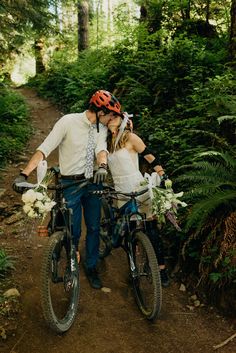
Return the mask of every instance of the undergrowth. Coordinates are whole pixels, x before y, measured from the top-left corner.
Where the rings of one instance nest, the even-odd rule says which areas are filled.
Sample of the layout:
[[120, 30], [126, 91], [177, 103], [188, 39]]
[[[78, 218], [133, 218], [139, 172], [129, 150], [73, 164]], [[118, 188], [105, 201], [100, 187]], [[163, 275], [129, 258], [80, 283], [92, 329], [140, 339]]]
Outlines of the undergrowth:
[[0, 167], [4, 165], [8, 161], [15, 158], [16, 152], [20, 153], [19, 152], [23, 149], [31, 131], [31, 129], [28, 118], [29, 118], [29, 113], [25, 102], [22, 96], [11, 89], [1, 84], [0, 89]]

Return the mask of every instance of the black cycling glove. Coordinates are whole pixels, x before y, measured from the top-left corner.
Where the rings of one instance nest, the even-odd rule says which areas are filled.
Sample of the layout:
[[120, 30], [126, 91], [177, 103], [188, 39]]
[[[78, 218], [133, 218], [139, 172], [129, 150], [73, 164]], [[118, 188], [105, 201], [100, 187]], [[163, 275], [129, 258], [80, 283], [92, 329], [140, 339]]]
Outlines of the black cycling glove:
[[14, 181], [12, 186], [14, 191], [18, 192], [19, 193], [23, 193], [23, 189], [24, 190], [21, 186], [17, 185], [18, 184], [25, 182], [26, 182], [26, 181], [28, 177], [27, 175], [21, 172], [17, 178], [16, 176], [16, 179]]

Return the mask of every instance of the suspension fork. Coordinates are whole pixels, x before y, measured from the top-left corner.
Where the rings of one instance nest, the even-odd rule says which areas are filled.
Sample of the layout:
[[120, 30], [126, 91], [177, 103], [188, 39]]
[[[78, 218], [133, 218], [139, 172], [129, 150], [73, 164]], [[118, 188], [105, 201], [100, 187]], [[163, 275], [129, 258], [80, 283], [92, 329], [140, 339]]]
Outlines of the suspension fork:
[[67, 208], [64, 213], [65, 234], [66, 242], [66, 251], [67, 251], [69, 255], [70, 263], [68, 263], [68, 268], [70, 268], [70, 272], [73, 274], [76, 274], [77, 267], [76, 264], [76, 252], [74, 244], [74, 237], [72, 231], [72, 219], [73, 211], [71, 208]]
[[129, 261], [131, 273], [132, 278], [138, 277], [137, 276], [137, 272], [135, 263], [134, 258], [133, 240], [134, 238], [134, 231], [130, 232], [129, 232], [127, 236], [127, 253]]

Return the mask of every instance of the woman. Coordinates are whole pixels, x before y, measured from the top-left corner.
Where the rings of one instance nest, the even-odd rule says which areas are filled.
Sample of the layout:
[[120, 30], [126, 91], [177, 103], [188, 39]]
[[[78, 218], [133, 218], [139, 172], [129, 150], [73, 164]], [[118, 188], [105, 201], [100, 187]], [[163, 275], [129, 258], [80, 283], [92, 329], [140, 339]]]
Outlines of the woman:
[[[125, 112], [123, 119], [119, 116], [117, 116], [111, 120], [108, 124], [109, 133], [107, 138], [109, 155], [108, 158], [108, 165], [112, 175], [115, 189], [122, 192], [130, 192], [140, 190], [141, 186], [140, 185], [144, 178], [139, 169], [139, 154], [152, 166], [157, 175], [157, 185], [161, 183], [171, 183], [164, 171], [158, 160], [146, 146], [142, 140], [142, 139], [132, 132], [132, 124]], [[147, 224], [147, 232], [155, 250], [159, 265], [162, 283], [162, 286], [166, 287], [169, 285], [169, 281], [165, 266], [162, 241], [157, 230], [157, 223], [152, 213], [151, 201], [147, 192], [138, 199], [141, 203], [140, 212], [145, 212], [149, 221]], [[119, 203], [119, 207], [123, 204]]]

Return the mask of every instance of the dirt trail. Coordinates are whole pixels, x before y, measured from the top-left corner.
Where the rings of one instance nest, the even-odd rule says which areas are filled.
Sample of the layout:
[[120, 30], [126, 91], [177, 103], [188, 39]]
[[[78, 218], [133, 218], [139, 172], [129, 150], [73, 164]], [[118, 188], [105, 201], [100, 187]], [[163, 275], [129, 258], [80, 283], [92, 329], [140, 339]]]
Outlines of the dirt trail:
[[[213, 347], [233, 334], [234, 330], [229, 322], [208, 307], [197, 308], [191, 311], [188, 309], [190, 293], [179, 292], [179, 285], [173, 281], [170, 287], [163, 290], [163, 307], [160, 319], [154, 324], [147, 322], [141, 315], [135, 304], [131, 289], [128, 282], [126, 257], [122, 250], [116, 250], [107, 259], [102, 268], [101, 275], [104, 286], [111, 288], [110, 293], [92, 289], [89, 285], [81, 269], [81, 297], [78, 317], [72, 328], [63, 336], [56, 335], [48, 329], [42, 316], [39, 297], [39, 273], [42, 250], [44, 244], [47, 239], [40, 238], [18, 223], [8, 225], [4, 219], [1, 226], [4, 231], [0, 238], [1, 246], [10, 250], [12, 254], [16, 255], [16, 269], [13, 280], [21, 295], [21, 310], [13, 321], [14, 328], [8, 335], [6, 340], [0, 340], [0, 352], [5, 353], [94, 353], [157, 353], [208, 353], [215, 352]], [[19, 89], [25, 97], [31, 109], [34, 134], [28, 144], [26, 151], [26, 157], [19, 157], [19, 164], [10, 164], [3, 173], [4, 178], [0, 182], [0, 188], [7, 189], [0, 200], [10, 205], [17, 204], [20, 209], [20, 196], [15, 194], [11, 189], [12, 181], [17, 174], [20, 167], [24, 165], [30, 156], [46, 135], [55, 122], [62, 114], [47, 101], [39, 98], [31, 89]], [[236, 339], [218, 350], [222, 353], [236, 353]], [[53, 153], [48, 161], [49, 165], [55, 164], [57, 154]], [[83, 249], [83, 239], [80, 245]]]

